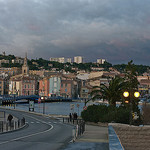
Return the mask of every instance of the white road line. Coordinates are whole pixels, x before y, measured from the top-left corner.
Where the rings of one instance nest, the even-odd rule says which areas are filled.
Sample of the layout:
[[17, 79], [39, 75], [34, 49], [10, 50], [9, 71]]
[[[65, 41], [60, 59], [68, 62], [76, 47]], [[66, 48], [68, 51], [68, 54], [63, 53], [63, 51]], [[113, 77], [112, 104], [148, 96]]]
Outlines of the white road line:
[[41, 122], [37, 122], [35, 123], [39, 123]]
[[32, 124], [35, 122], [30, 122]]
[[[1, 141], [0, 145], [4, 144], [18, 140], [22, 139], [33, 136], [40, 134], [42, 134], [48, 132], [53, 129], [53, 125], [49, 124], [45, 122], [45, 124], [49, 125], [51, 127], [49, 129], [41, 132], [36, 132], [38, 133], [31, 134], [24, 136], [14, 139], [8, 141], [2, 142]], [[27, 116], [36, 120], [43, 123], [44, 122], [36, 118], [26, 115], [24, 116]]]
[[52, 122], [56, 124], [59, 122]]

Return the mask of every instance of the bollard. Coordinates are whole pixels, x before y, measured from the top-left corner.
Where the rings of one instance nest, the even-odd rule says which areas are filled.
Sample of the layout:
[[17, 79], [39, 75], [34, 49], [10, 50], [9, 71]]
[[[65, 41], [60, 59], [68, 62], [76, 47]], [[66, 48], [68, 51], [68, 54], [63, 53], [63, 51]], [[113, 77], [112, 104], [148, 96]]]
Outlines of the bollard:
[[63, 119], [63, 124], [64, 122], [64, 117]]
[[72, 131], [73, 143], [75, 140], [75, 129], [76, 128], [72, 129]]
[[76, 139], [78, 136], [78, 132], [79, 126], [77, 124], [76, 129]]
[[8, 123], [6, 123], [6, 131], [8, 131]]

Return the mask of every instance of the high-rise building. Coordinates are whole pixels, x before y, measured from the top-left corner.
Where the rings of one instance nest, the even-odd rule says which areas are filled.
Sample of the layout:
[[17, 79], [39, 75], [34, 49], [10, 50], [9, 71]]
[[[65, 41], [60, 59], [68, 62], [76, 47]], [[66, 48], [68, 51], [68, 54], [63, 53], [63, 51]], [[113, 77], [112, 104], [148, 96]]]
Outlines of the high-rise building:
[[78, 63], [83, 63], [83, 57], [79, 56], [75, 56], [77, 57], [74, 57], [74, 62], [80, 64]]
[[103, 63], [107, 60], [103, 59], [97, 59], [97, 63], [101, 64], [105, 64]]
[[71, 58], [67, 58], [62, 57], [58, 58], [50, 58], [50, 61], [55, 61], [60, 63], [64, 63], [68, 62], [71, 63]]

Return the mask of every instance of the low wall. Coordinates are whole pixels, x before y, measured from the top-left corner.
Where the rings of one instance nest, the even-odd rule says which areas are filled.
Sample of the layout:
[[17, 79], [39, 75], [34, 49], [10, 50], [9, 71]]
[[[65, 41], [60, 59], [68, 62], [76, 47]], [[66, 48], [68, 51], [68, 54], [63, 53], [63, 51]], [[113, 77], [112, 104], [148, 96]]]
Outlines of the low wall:
[[109, 150], [124, 150], [124, 149], [115, 131], [113, 128], [113, 127], [110, 123], [108, 126], [109, 140]]

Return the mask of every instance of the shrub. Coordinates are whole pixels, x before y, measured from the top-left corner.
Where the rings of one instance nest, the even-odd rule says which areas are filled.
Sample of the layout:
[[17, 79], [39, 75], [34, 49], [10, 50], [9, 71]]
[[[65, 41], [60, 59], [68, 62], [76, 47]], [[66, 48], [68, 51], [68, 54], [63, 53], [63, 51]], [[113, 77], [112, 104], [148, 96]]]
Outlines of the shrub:
[[122, 106], [118, 107], [102, 105], [91, 105], [93, 106], [88, 106], [87, 110], [82, 111], [81, 116], [85, 121], [96, 122], [96, 123], [99, 122], [106, 122], [110, 123], [108, 122], [124, 123], [129, 123], [130, 111], [130, 109]]

